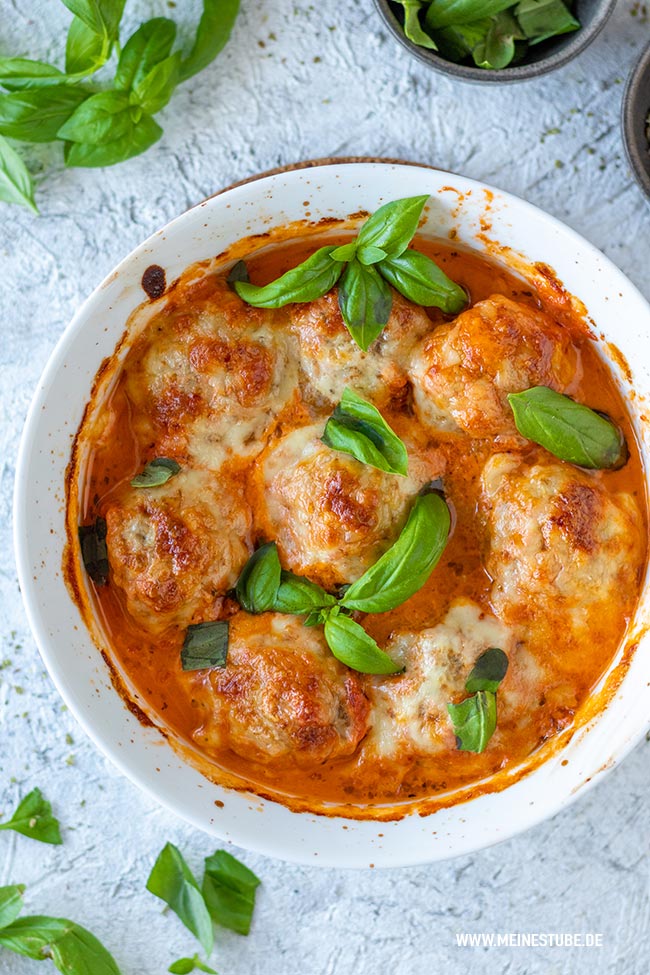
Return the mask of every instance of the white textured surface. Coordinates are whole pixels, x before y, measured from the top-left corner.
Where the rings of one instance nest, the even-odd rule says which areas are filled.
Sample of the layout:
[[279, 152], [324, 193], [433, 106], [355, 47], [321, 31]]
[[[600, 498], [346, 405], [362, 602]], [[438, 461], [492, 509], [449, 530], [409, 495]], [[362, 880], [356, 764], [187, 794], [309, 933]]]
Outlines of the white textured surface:
[[[387, 36], [369, 0], [353, 3], [245, 0], [230, 47], [212, 67], [179, 89], [161, 118], [166, 136], [145, 156], [109, 170], [63, 170], [58, 149], [42, 145], [26, 151], [37, 178], [41, 218], [0, 204], [0, 309], [3, 379], [0, 395], [2, 548], [0, 630], [4, 642], [0, 686], [0, 809], [6, 812], [35, 784], [47, 793], [65, 827], [62, 848], [47, 847], [9, 833], [0, 834], [0, 883], [25, 882], [29, 910], [67, 915], [89, 926], [113, 951], [125, 975], [159, 975], [175, 957], [195, 951], [192, 936], [143, 889], [150, 866], [164, 841], [176, 841], [196, 868], [215, 844], [156, 807], [108, 766], [67, 715], [43, 668], [26, 624], [10, 554], [11, 486], [19, 435], [32, 390], [55, 342], [78, 304], [125, 253], [172, 216], [224, 185], [268, 168], [326, 154], [404, 157], [459, 171], [517, 193], [566, 221], [607, 253], [650, 298], [650, 212], [630, 175], [620, 139], [619, 114], [622, 83], [650, 32], [624, 0], [596, 44], [570, 66], [546, 78], [503, 89], [465, 86], [424, 70]], [[362, 873], [303, 868], [242, 854], [263, 879], [253, 931], [248, 940], [223, 931], [215, 948], [214, 965], [223, 975], [422, 975], [435, 971], [539, 975], [646, 974], [650, 942], [650, 895], [647, 748], [644, 744], [594, 791], [548, 824], [491, 850], [435, 867]], [[0, 51], [58, 59], [67, 13], [52, 0], [0, 0]], [[604, 947], [590, 949], [517, 948], [493, 950], [456, 947], [454, 935], [458, 932], [602, 931]], [[164, 2], [130, 0], [127, 24], [167, 10]], [[36, 963], [1, 952], [0, 974], [32, 972]], [[189, 26], [199, 9], [196, 1], [178, 4], [171, 14]]]

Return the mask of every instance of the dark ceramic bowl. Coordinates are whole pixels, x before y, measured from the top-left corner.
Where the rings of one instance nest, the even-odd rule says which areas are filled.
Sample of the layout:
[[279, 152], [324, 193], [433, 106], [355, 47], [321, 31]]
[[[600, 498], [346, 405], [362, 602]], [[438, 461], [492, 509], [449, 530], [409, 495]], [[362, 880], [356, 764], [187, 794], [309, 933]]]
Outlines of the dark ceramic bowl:
[[408, 49], [416, 58], [433, 69], [467, 81], [479, 83], [506, 83], [532, 79], [562, 66], [574, 58], [593, 41], [604, 25], [615, 7], [616, 0], [577, 0], [574, 6], [574, 12], [582, 27], [574, 32], [553, 38], [532, 47], [524, 63], [503, 69], [493, 70], [458, 64], [443, 58], [440, 54], [421, 47], [408, 40], [402, 30], [403, 19], [400, 5], [389, 0], [375, 0], [375, 5], [390, 31], [402, 45]]
[[645, 50], [629, 78], [623, 97], [623, 131], [625, 147], [632, 170], [639, 184], [649, 199], [650, 197], [650, 154], [648, 117], [650, 113], [650, 45]]

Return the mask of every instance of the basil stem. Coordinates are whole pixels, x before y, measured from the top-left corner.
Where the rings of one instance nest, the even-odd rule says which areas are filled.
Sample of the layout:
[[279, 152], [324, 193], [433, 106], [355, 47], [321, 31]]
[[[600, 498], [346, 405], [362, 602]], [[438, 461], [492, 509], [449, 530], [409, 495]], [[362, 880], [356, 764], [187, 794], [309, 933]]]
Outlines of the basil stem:
[[250, 869], [225, 850], [219, 850], [205, 860], [205, 870], [202, 889], [204, 899], [212, 920], [222, 926], [245, 936], [249, 934], [255, 905], [256, 891], [261, 881]]
[[274, 281], [264, 286], [257, 286], [244, 281], [234, 281], [234, 289], [245, 302], [255, 307], [272, 308], [282, 307], [290, 303], [313, 301], [323, 296], [336, 284], [343, 270], [342, 264], [332, 259], [330, 255], [335, 248], [330, 246], [320, 248], [306, 260]]
[[415, 250], [407, 250], [398, 257], [382, 261], [378, 265], [379, 273], [398, 291], [408, 299], [419, 305], [427, 307], [437, 307], [448, 313], [457, 314], [467, 303], [467, 295], [463, 288], [456, 284], [427, 256]]
[[458, 749], [479, 753], [484, 751], [496, 728], [497, 720], [497, 709], [496, 692], [508, 669], [508, 658], [500, 648], [489, 648], [477, 660], [465, 684], [465, 690], [473, 695], [458, 704], [448, 704], [447, 707], [457, 739]]
[[180, 466], [175, 460], [164, 457], [158, 457], [148, 462], [141, 473], [135, 476], [130, 483], [132, 487], [141, 488], [149, 488], [163, 485], [181, 470]]
[[211, 953], [214, 943], [214, 935], [211, 917], [198, 884], [191, 870], [177, 847], [168, 842], [159, 855], [152, 869], [146, 884], [146, 889], [165, 902], [200, 942], [208, 957]]
[[59, 822], [52, 814], [51, 805], [45, 798], [39, 788], [34, 788], [21, 801], [10, 819], [5, 822], [0, 823], [0, 830], [12, 830], [32, 839], [49, 844], [58, 845], [62, 844]]
[[392, 303], [392, 295], [388, 286], [373, 266], [364, 266], [356, 258], [348, 263], [340, 282], [338, 294], [338, 302], [343, 320], [352, 337], [360, 348], [365, 352], [378, 337], [389, 320]]
[[273, 609], [281, 578], [281, 567], [275, 542], [263, 545], [253, 553], [244, 567], [236, 584], [235, 593], [242, 608], [251, 613], [262, 613]]
[[328, 420], [323, 433], [322, 442], [333, 449], [349, 454], [361, 462], [386, 472], [405, 476], [408, 472], [408, 458], [405, 445], [389, 426], [376, 408], [347, 387], [343, 392], [341, 400]]
[[349, 617], [339, 612], [330, 612], [325, 620], [324, 635], [332, 654], [341, 662], [352, 669], [366, 674], [391, 674], [399, 672], [402, 668], [391, 659], [366, 632], [361, 625]]
[[216, 667], [225, 667], [227, 662], [229, 627], [228, 621], [212, 621], [188, 625], [181, 653], [181, 663], [183, 671], [192, 671]]
[[627, 460], [628, 455], [625, 441], [618, 427], [591, 409], [547, 387], [539, 386], [508, 396], [517, 429], [521, 435], [540, 445], [560, 459], [582, 467], [594, 469], [610, 469], [622, 466]]
[[435, 567], [447, 543], [451, 522], [449, 509], [443, 498], [437, 493], [429, 493], [418, 496], [412, 508], [405, 525], [395, 543], [355, 582], [349, 587], [340, 601], [340, 606], [364, 612], [385, 612], [402, 604], [424, 585]]
[[97, 585], [103, 585], [107, 583], [109, 568], [108, 555], [106, 542], [107, 528], [105, 519], [98, 517], [93, 525], [79, 526], [78, 535], [82, 558], [86, 571], [93, 582]]

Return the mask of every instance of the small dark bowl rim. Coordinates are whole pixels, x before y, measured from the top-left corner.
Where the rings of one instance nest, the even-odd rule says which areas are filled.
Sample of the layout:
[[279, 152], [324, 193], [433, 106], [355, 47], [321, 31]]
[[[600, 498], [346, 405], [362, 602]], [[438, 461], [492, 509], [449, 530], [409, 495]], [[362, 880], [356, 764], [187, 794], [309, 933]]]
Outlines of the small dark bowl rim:
[[[650, 200], [650, 146], [647, 139], [643, 149], [639, 144], [637, 133], [638, 118], [637, 113], [636, 97], [641, 86], [646, 82], [649, 92], [648, 103], [645, 109], [646, 113], [650, 113], [650, 43], [644, 49], [638, 61], [630, 74], [625, 87], [622, 104], [622, 117], [623, 139], [628, 160], [634, 176], [638, 184]], [[647, 159], [645, 166], [643, 159], [643, 150]]]
[[377, 10], [392, 34], [412, 55], [432, 69], [455, 77], [464, 81], [482, 84], [511, 83], [533, 79], [563, 66], [583, 51], [595, 38], [602, 29], [615, 8], [617, 0], [602, 0], [592, 22], [574, 33], [572, 39], [561, 49], [534, 63], [518, 65], [510, 68], [491, 70], [459, 64], [448, 60], [432, 51], [418, 46], [406, 37], [390, 8], [390, 0], [374, 0]]

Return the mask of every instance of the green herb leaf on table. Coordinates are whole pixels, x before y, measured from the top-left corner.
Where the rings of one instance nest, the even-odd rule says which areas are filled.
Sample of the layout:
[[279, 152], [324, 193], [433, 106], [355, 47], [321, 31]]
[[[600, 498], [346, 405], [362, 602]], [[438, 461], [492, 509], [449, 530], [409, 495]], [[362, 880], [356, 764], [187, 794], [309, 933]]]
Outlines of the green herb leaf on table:
[[169, 966], [168, 971], [172, 975], [188, 975], [196, 970], [213, 975], [218, 975], [215, 969], [211, 968], [200, 959], [197, 954], [190, 958], [182, 958], [173, 963]]
[[260, 883], [259, 878], [247, 867], [236, 858], [224, 850], [219, 850], [205, 860], [205, 870], [203, 882], [203, 895], [213, 921], [242, 935], [249, 934], [255, 904], [256, 890]]
[[181, 666], [184, 671], [192, 671], [217, 667], [225, 667], [227, 662], [229, 631], [229, 621], [213, 621], [188, 625], [181, 653]]
[[392, 305], [392, 295], [389, 288], [374, 266], [364, 266], [355, 258], [347, 264], [340, 281], [338, 295], [339, 308], [344, 322], [353, 339], [362, 350], [366, 351], [382, 332], [389, 319]]
[[66, 82], [66, 76], [56, 67], [47, 63], [25, 58], [0, 57], [0, 86], [12, 91], [28, 88], [34, 89], [54, 85], [60, 85]]
[[583, 467], [595, 469], [612, 469], [623, 465], [627, 459], [627, 447], [620, 431], [616, 425], [593, 410], [547, 387], [539, 386], [508, 396], [517, 429], [521, 435], [540, 445], [560, 459]]
[[96, 93], [85, 100], [58, 131], [58, 137], [65, 140], [96, 145], [103, 145], [120, 138], [132, 128], [131, 110], [132, 106], [128, 94], [120, 91], [106, 91]]
[[120, 975], [120, 971], [113, 957], [94, 935], [81, 926], [67, 919], [42, 916], [23, 916], [0, 930], [0, 946], [19, 954], [39, 961], [50, 958], [58, 970], [67, 975]]
[[384, 260], [378, 266], [379, 273], [398, 291], [408, 299], [419, 305], [426, 307], [438, 307], [446, 313], [453, 314], [460, 312], [467, 303], [467, 296], [463, 288], [456, 284], [427, 256], [415, 250], [408, 249], [396, 258]]
[[132, 487], [141, 488], [149, 488], [163, 485], [181, 471], [181, 467], [175, 460], [164, 457], [157, 457], [147, 463], [142, 472], [134, 477], [130, 483]]
[[43, 87], [0, 94], [0, 135], [24, 141], [40, 143], [56, 140], [61, 127], [88, 97], [88, 92], [81, 87], [69, 85], [56, 85], [48, 87]]
[[508, 669], [508, 658], [501, 649], [492, 647], [485, 651], [477, 660], [465, 684], [465, 690], [473, 695], [458, 704], [448, 704], [447, 708], [456, 736], [459, 750], [483, 753], [496, 728], [497, 722], [497, 705], [496, 692]]
[[239, 10], [239, 0], [204, 0], [202, 15], [197, 30], [193, 47], [188, 56], [182, 61], [180, 71], [180, 80], [184, 81], [201, 71], [215, 59], [228, 41]]
[[167, 843], [159, 855], [149, 876], [146, 887], [150, 892], [164, 901], [200, 942], [208, 957], [211, 953], [214, 943], [214, 936], [211, 919], [202, 894], [192, 872], [178, 849], [172, 843]]
[[0, 830], [11, 830], [38, 841], [59, 846], [62, 842], [58, 820], [52, 815], [51, 806], [38, 788], [35, 788], [23, 798], [11, 818], [5, 822], [0, 823]]
[[408, 458], [405, 445], [389, 426], [375, 407], [346, 387], [340, 402], [327, 422], [321, 439], [325, 444], [333, 449], [350, 454], [358, 460], [383, 471], [404, 476], [408, 473]]
[[[162, 137], [163, 130], [150, 116], [143, 114], [134, 122], [132, 113], [130, 128], [122, 135], [112, 141], [100, 144], [94, 144], [79, 142], [67, 142], [64, 151], [66, 165], [70, 167], [104, 167], [125, 161], [144, 152]], [[131, 112], [136, 113], [136, 107], [132, 106]]]
[[62, 0], [66, 7], [77, 17], [86, 24], [88, 28], [96, 34], [105, 36], [111, 40], [118, 38], [119, 27], [125, 4], [125, 0]]
[[400, 199], [387, 203], [374, 212], [360, 228], [356, 243], [358, 250], [369, 247], [380, 248], [388, 258], [396, 258], [405, 251], [415, 234], [425, 205], [429, 197], [425, 195]]
[[379, 648], [376, 642], [359, 623], [340, 612], [329, 612], [326, 618], [324, 628], [325, 639], [333, 655], [341, 662], [352, 669], [363, 673], [380, 675], [393, 674], [402, 670], [401, 666], [395, 663], [387, 653]]
[[437, 46], [433, 39], [423, 29], [419, 17], [420, 11], [426, 4], [421, 0], [397, 0], [404, 9], [404, 32], [407, 39], [420, 46], [433, 50], [438, 50]]
[[14, 921], [19, 915], [22, 909], [23, 903], [23, 894], [25, 889], [25, 885], [9, 885], [0, 887], [0, 929], [6, 927]]
[[67, 74], [71, 76], [86, 76], [94, 73], [106, 63], [111, 54], [112, 44], [107, 35], [97, 34], [80, 18], [74, 17], [69, 28], [66, 43], [65, 65]]
[[414, 502], [405, 525], [396, 541], [365, 573], [348, 588], [340, 601], [341, 606], [354, 610], [371, 613], [388, 611], [402, 604], [424, 585], [435, 567], [446, 545], [451, 524], [449, 508], [443, 498], [437, 493], [420, 494]]
[[169, 58], [176, 35], [176, 24], [168, 18], [159, 17], [150, 19], [141, 25], [127, 41], [120, 55], [114, 82], [115, 89], [127, 91], [142, 83], [154, 67]]
[[341, 263], [334, 261], [330, 256], [334, 248], [330, 246], [320, 248], [306, 260], [277, 279], [264, 286], [259, 286], [240, 280], [234, 282], [235, 291], [245, 302], [255, 307], [270, 308], [282, 307], [290, 303], [299, 303], [313, 301], [323, 296], [336, 284], [343, 270]]
[[79, 526], [78, 534], [83, 563], [87, 573], [93, 582], [98, 585], [104, 585], [107, 581], [109, 569], [108, 555], [106, 542], [107, 528], [105, 519], [98, 517], [93, 524], [85, 526]]
[[179, 81], [180, 52], [176, 52], [153, 67], [149, 73], [140, 81], [136, 81], [133, 86], [133, 95], [144, 112], [153, 115], [167, 105]]
[[272, 610], [274, 606], [281, 579], [281, 567], [275, 542], [263, 545], [254, 552], [244, 567], [237, 582], [235, 591], [237, 599], [244, 610], [254, 614], [262, 613]]
[[30, 174], [21, 158], [4, 138], [0, 135], [0, 201], [22, 205], [27, 207], [37, 214], [38, 210], [34, 201], [32, 179]]
[[521, 0], [514, 9], [514, 13], [525, 36], [532, 46], [552, 37], [577, 30], [581, 26], [578, 20], [573, 16], [565, 3], [560, 0]]

